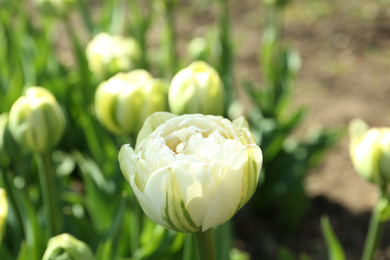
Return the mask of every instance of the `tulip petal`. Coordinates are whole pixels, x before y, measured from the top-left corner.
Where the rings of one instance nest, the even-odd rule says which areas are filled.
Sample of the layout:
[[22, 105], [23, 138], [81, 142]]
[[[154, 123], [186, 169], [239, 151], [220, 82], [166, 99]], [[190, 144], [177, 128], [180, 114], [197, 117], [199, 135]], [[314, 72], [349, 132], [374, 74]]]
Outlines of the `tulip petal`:
[[242, 116], [238, 118], [233, 121], [232, 123], [239, 128], [245, 128], [249, 129], [249, 126], [247, 120]]
[[211, 227], [222, 224], [231, 218], [238, 210], [244, 206], [253, 194], [256, 188], [262, 161], [262, 157], [260, 147], [253, 145], [249, 145], [240, 151], [237, 155], [231, 167], [227, 167], [227, 170], [220, 183], [211, 202], [202, 227], [203, 232]]
[[169, 167], [165, 167], [153, 173], [149, 179], [146, 187], [144, 193], [152, 203], [156, 213], [160, 215], [156, 219], [152, 219], [161, 225], [169, 229], [180, 232], [195, 232], [201, 229], [196, 225], [185, 206], [185, 204], [178, 180], [177, 180], [174, 172], [180, 170], [180, 168]]
[[166, 121], [174, 117], [175, 117], [175, 115], [171, 113], [165, 112], [155, 112], [146, 119], [141, 129], [138, 134], [136, 143], [136, 147], [138, 147], [142, 140], [143, 140], [152, 133], [155, 129]]

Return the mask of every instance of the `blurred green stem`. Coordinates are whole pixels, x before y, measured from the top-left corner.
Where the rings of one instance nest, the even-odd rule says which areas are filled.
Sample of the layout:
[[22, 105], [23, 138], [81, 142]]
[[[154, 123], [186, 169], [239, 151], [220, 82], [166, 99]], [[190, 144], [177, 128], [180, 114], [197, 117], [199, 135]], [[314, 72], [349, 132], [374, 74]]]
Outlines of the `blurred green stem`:
[[170, 78], [176, 73], [177, 69], [177, 63], [176, 44], [174, 16], [174, 8], [175, 4], [171, 1], [164, 1], [164, 11], [165, 25], [162, 44], [163, 44], [164, 55], [163, 60], [164, 63], [162, 64], [166, 69], [166, 76]]
[[226, 101], [229, 106], [234, 99], [235, 94], [233, 86], [233, 57], [231, 41], [230, 21], [229, 12], [228, 0], [218, 0], [217, 3], [218, 4], [217, 9], [219, 17], [219, 35], [221, 43], [222, 53], [220, 62], [219, 67], [219, 71], [227, 93], [226, 97]]
[[141, 60], [141, 65], [140, 63], [141, 68], [148, 70], [149, 69], [149, 65], [147, 57], [147, 32], [151, 22], [151, 18], [149, 2], [145, 0], [145, 4], [147, 7], [147, 15], [142, 14], [141, 9], [137, 0], [129, 0], [130, 18], [130, 34], [133, 34], [139, 42], [142, 51]]
[[133, 199], [133, 204], [132, 202], [133, 207], [131, 207], [131, 214], [130, 212], [131, 217], [131, 221], [130, 228], [131, 239], [130, 243], [131, 251], [133, 254], [140, 246], [140, 239], [142, 228], [142, 218], [143, 212], [135, 198], [131, 198]]
[[380, 242], [382, 235], [383, 231], [383, 227], [385, 222], [381, 220], [381, 214], [383, 207], [381, 202], [383, 199], [387, 199], [386, 196], [384, 189], [380, 189], [380, 195], [377, 203], [374, 209], [373, 210], [371, 218], [365, 243], [362, 258], [362, 260], [369, 260], [373, 259], [373, 255]]
[[51, 164], [50, 156], [50, 152], [44, 152], [36, 154], [39, 176], [40, 186], [44, 210], [47, 217], [48, 229], [48, 238], [60, 233], [61, 226], [60, 210], [58, 196], [58, 190], [55, 184], [55, 179], [53, 178], [55, 173], [53, 168]]
[[204, 232], [200, 231], [196, 232], [195, 235], [197, 243], [199, 254], [200, 259], [205, 260], [216, 260], [215, 246], [214, 239], [213, 229], [211, 228]]

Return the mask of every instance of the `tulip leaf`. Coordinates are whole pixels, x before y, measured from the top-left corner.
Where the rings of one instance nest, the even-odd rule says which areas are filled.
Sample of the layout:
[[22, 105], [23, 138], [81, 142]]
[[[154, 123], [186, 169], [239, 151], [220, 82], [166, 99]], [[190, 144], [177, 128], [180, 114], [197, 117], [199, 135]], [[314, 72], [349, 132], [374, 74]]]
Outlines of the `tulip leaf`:
[[344, 251], [334, 232], [329, 220], [327, 216], [322, 216], [321, 219], [321, 226], [322, 230], [328, 249], [329, 260], [344, 260], [345, 256]]

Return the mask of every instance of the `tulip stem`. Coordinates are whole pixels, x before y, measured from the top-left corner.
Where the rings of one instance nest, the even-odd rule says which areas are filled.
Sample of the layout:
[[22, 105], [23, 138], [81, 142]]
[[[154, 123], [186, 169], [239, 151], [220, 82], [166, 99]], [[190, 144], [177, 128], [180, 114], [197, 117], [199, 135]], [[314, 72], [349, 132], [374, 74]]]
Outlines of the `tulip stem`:
[[56, 192], [57, 191], [54, 178], [53, 179], [54, 171], [52, 168], [49, 152], [43, 152], [36, 155], [38, 168], [40, 185], [44, 211], [45, 211], [45, 216], [47, 216], [48, 230], [48, 236], [49, 238], [54, 235], [59, 234], [60, 230], [60, 224], [59, 203]]
[[163, 41], [164, 46], [163, 47], [165, 51], [164, 54], [165, 55], [163, 59], [165, 64], [161, 64], [166, 67], [166, 72], [171, 78], [176, 73], [177, 67], [177, 56], [176, 52], [175, 33], [174, 10], [174, 4], [170, 1], [165, 1], [164, 11], [165, 21], [166, 22], [164, 30]]
[[200, 259], [203, 260], [216, 260], [215, 245], [214, 240], [213, 229], [211, 228], [203, 232], [199, 231], [195, 233], [199, 254]]
[[381, 220], [381, 216], [382, 206], [381, 201], [386, 198], [385, 191], [384, 193], [381, 189], [379, 198], [375, 207], [373, 210], [371, 218], [365, 243], [362, 258], [362, 260], [371, 260], [375, 251], [378, 246], [382, 236], [383, 231], [383, 227], [385, 222]]

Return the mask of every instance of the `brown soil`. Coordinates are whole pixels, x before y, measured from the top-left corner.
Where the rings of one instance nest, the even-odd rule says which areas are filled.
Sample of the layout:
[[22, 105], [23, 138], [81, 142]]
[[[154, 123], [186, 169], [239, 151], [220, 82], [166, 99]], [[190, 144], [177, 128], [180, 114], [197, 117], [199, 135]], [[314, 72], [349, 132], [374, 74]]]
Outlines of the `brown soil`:
[[[302, 59], [302, 67], [297, 79], [293, 107], [303, 106], [309, 108], [309, 116], [299, 131], [303, 133], [317, 124], [327, 128], [346, 128], [351, 119], [360, 118], [372, 126], [388, 126], [390, 122], [389, 98], [390, 94], [390, 47], [390, 5], [373, 0], [325, 1], [302, 0], [293, 2], [284, 12], [284, 40], [299, 51]], [[344, 135], [340, 142], [326, 157], [322, 165], [313, 171], [308, 178], [306, 185], [307, 191], [312, 200], [310, 213], [298, 231], [289, 235], [281, 233], [276, 222], [269, 217], [260, 217], [247, 210], [239, 214], [236, 218], [237, 245], [250, 253], [253, 259], [274, 259], [276, 250], [281, 246], [286, 246], [296, 253], [305, 253], [313, 259], [328, 259], [327, 253], [320, 226], [320, 217], [324, 214], [328, 216], [346, 252], [347, 259], [360, 259], [371, 210], [376, 201], [377, 195], [376, 188], [358, 176], [355, 172], [349, 158], [348, 149], [348, 136]], [[262, 8], [259, 1], [233, 1], [233, 21], [237, 52], [236, 65], [236, 84], [240, 85], [245, 80], [261, 81], [257, 58], [258, 49], [261, 39]], [[387, 226], [383, 239], [383, 246], [377, 253], [375, 259], [390, 259], [390, 230]]]

